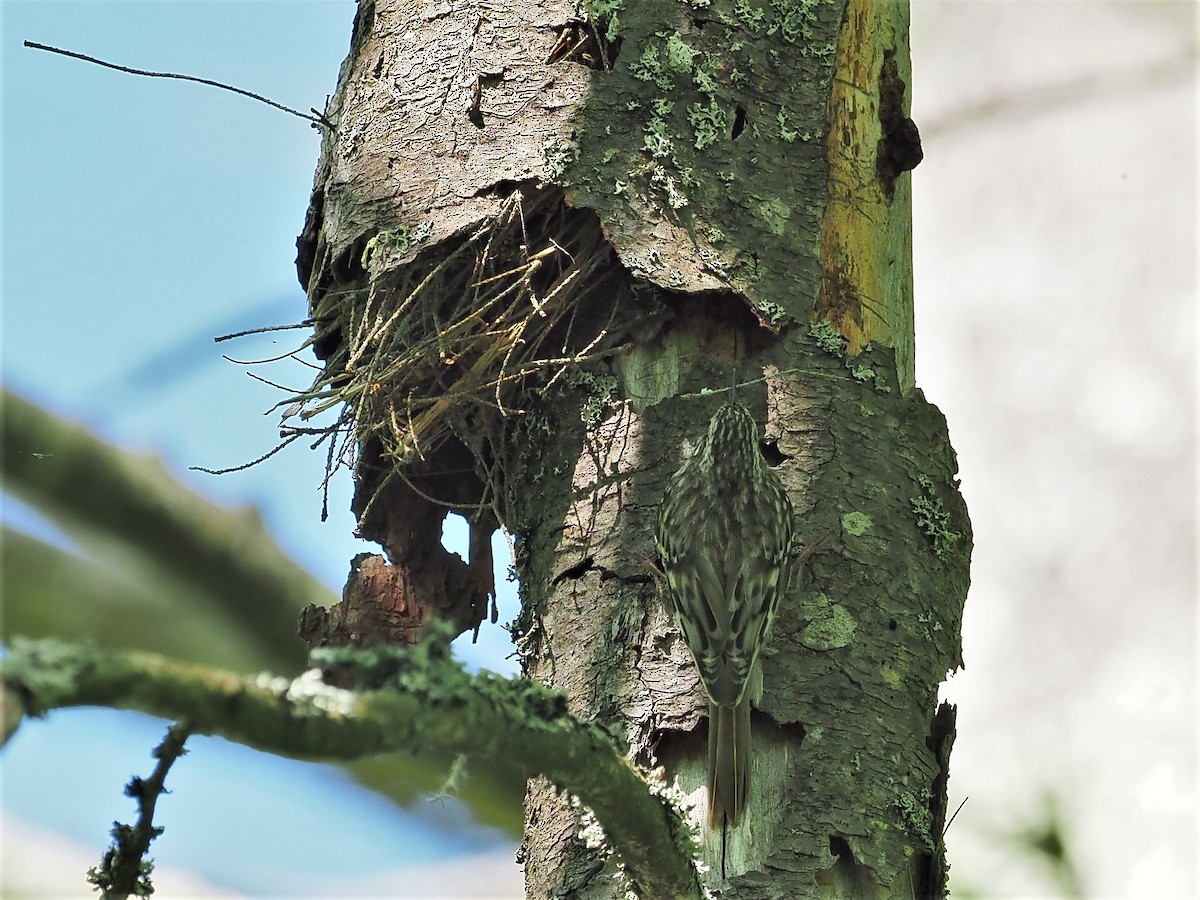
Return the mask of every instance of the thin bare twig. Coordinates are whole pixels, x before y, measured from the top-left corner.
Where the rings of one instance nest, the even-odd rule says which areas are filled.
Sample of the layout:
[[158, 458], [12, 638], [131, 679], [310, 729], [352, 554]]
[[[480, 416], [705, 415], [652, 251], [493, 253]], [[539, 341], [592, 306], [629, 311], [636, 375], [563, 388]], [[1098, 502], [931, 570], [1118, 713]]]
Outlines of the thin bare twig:
[[35, 49], [42, 50], [95, 64], [129, 74], [151, 77], [175, 79], [194, 82], [229, 91], [258, 101], [285, 112], [304, 119], [314, 124], [333, 130], [332, 124], [322, 115], [314, 116], [295, 110], [255, 93], [223, 83], [199, 77], [175, 73], [159, 72], [137, 69], [108, 62], [83, 54], [26, 40], [23, 46]]
[[274, 456], [302, 435], [297, 434], [283, 439], [274, 449], [249, 462], [240, 465], [222, 469], [214, 469], [198, 466], [189, 466], [189, 470], [212, 475], [221, 475], [248, 469]]
[[270, 332], [306, 328], [315, 324], [313, 318], [308, 318], [293, 324], [260, 327], [214, 337], [214, 342], [221, 342], [245, 336]]

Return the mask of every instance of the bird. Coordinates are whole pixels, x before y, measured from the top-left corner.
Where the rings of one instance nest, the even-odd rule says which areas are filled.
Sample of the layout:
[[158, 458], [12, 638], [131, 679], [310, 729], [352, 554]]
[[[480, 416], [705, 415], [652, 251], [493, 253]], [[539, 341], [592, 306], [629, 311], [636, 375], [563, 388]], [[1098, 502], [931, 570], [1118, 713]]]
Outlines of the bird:
[[674, 617], [694, 660], [708, 701], [709, 725], [707, 773], [709, 827], [735, 827], [744, 812], [749, 794], [750, 752], [750, 707], [761, 697], [762, 681], [759, 659], [781, 599], [788, 589], [794, 523], [792, 504], [777, 473], [768, 465], [759, 448], [759, 428], [747, 407], [730, 400], [715, 411], [696, 450], [669, 480], [660, 503], [655, 537]]

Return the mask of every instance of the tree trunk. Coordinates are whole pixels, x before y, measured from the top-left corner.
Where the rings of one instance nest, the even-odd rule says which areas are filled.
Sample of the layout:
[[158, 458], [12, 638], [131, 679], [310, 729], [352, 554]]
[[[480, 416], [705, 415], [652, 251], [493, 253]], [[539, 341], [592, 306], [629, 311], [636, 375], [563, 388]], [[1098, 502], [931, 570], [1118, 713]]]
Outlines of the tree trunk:
[[[790, 493], [812, 573], [785, 596], [764, 659], [765, 692], [755, 716], [750, 800], [745, 820], [724, 836], [701, 829], [706, 882], [730, 896], [942, 896], [946, 883], [941, 841], [954, 710], [937, 704], [938, 683], [960, 663], [959, 629], [972, 541], [943, 419], [914, 386], [909, 176], [921, 153], [909, 110], [907, 6], [869, 2], [614, 2], [466, 3], [360, 2], [350, 54], [341, 71], [298, 262], [317, 326], [316, 351], [327, 363], [301, 415], [347, 401], [336, 431], [354, 435], [359, 532], [386, 547], [388, 559], [358, 561], [345, 600], [366, 610], [342, 620], [342, 640], [406, 639], [434, 614], [476, 628], [488, 609], [482, 560], [464, 565], [440, 549], [438, 523], [447, 509], [465, 513], [482, 533], [498, 522], [515, 537], [523, 609], [515, 631], [526, 672], [567, 693], [573, 713], [610, 724], [638, 762], [681, 784], [702, 821], [706, 706], [692, 662], [667, 612], [654, 570], [654, 522], [662, 490], [737, 377], [737, 396], [765, 426], [763, 449]], [[581, 827], [581, 810], [538, 779], [529, 788], [524, 858], [529, 896], [623, 897], [614, 862]]]

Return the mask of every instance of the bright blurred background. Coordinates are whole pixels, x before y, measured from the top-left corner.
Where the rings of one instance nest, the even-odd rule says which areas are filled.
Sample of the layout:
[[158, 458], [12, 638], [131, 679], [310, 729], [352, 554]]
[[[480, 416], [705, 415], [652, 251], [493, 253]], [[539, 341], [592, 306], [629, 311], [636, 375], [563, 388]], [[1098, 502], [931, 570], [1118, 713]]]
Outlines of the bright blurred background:
[[[1067, 896], [1072, 865], [1088, 897], [1195, 897], [1197, 704], [1196, 525], [1196, 9], [1191, 3], [917, 2], [913, 4], [914, 114], [927, 154], [914, 175], [918, 382], [949, 419], [977, 541], [964, 633], [966, 668], [944, 691], [960, 707], [950, 805], [970, 797], [947, 834], [955, 896]], [[20, 46], [26, 38], [143, 69], [186, 73], [233, 84], [301, 110], [322, 106], [348, 48], [354, 2], [13, 2], [0, 5], [3, 94], [3, 384], [125, 448], [157, 454], [184, 483], [229, 507], [256, 506], [279, 544], [337, 593], [355, 553], [374, 549], [352, 538], [349, 475], [334, 478], [328, 523], [319, 522], [324, 456], [296, 443], [263, 465], [216, 478], [187, 470], [241, 464], [274, 447], [278, 393], [221, 356], [250, 359], [286, 354], [304, 332], [283, 332], [214, 345], [213, 336], [305, 318], [294, 262], [320, 142], [305, 122], [241, 97], [190, 83], [133, 77]], [[162, 895], [521, 897], [513, 833], [475, 822], [464, 804], [441, 796], [401, 808], [332, 767], [281, 760], [215, 739], [192, 738], [159, 806], [155, 882]], [[0, 889], [4, 896], [92, 896], [82, 874], [105, 850], [112, 821], [134, 815], [121, 789], [132, 774], [148, 774], [166, 723], [132, 714], [81, 709], [26, 723], [0, 758]], [[503, 629], [486, 625], [478, 646], [458, 645], [470, 666], [515, 671]], [[57, 541], [53, 529], [6, 496], [5, 524]], [[1057, 867], [1031, 847], [1050, 830], [1065, 838], [1071, 858]], [[517, 612], [503, 542], [496, 543], [504, 622]], [[301, 387], [312, 373], [288, 361], [263, 375]], [[466, 529], [451, 527], [446, 545], [462, 553]]]

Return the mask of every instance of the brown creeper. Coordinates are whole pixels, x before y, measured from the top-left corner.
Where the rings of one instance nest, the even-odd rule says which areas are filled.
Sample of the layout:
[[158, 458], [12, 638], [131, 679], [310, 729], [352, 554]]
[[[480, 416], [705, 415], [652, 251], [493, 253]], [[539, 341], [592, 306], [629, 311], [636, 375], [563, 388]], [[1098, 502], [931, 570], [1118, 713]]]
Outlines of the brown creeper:
[[793, 525], [793, 509], [777, 475], [765, 462], [759, 450], [758, 427], [746, 407], [729, 402], [717, 410], [697, 451], [670, 480], [660, 507], [656, 538], [676, 620], [696, 663], [709, 703], [708, 785], [710, 826], [736, 824], [746, 804], [750, 764], [750, 703], [759, 699], [762, 684], [758, 661], [780, 599], [787, 589]]

